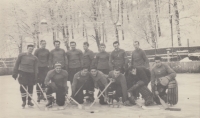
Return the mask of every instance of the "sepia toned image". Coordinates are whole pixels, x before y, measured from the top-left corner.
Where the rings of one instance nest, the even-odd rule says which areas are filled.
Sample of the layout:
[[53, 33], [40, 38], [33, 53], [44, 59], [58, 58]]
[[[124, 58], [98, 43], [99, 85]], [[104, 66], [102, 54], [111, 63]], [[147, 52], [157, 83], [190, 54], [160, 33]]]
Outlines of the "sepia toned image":
[[64, 118], [68, 117], [73, 118], [175, 118], [200, 118], [200, 13], [200, 0], [0, 0], [0, 97], [0, 118]]

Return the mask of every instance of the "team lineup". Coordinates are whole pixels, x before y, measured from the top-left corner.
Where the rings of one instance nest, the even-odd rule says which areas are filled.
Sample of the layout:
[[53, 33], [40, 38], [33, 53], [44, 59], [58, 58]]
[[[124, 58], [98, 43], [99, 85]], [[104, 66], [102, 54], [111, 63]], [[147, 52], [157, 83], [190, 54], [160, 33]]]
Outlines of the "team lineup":
[[[36, 85], [37, 98], [37, 102], [44, 100], [48, 101], [45, 107], [52, 107], [54, 102], [59, 106], [65, 106], [66, 102], [66, 97], [71, 100], [71, 104], [76, 104], [79, 106], [85, 102], [90, 103], [92, 107], [95, 102], [94, 92], [97, 88], [99, 91], [97, 97], [100, 105], [113, 105], [113, 99], [118, 103], [122, 102], [124, 106], [128, 106], [137, 105], [136, 101], [141, 96], [144, 101], [144, 106], [151, 106], [157, 104], [163, 104], [163, 100], [166, 105], [176, 105], [178, 102], [178, 85], [176, 79], [176, 72], [166, 64], [162, 63], [162, 58], [159, 56], [155, 56], [154, 60], [155, 64], [150, 70], [149, 62], [144, 51], [139, 48], [140, 43], [137, 41], [134, 42], [135, 49], [132, 53], [131, 60], [128, 59], [125, 50], [121, 49], [118, 41], [113, 42], [114, 50], [110, 53], [106, 52], [106, 45], [102, 43], [99, 45], [100, 51], [96, 54], [89, 49], [89, 43], [84, 41], [83, 46], [84, 52], [76, 48], [76, 42], [70, 42], [70, 49], [66, 53], [65, 50], [60, 48], [60, 41], [54, 41], [55, 49], [49, 51], [46, 47], [46, 41], [41, 39], [40, 44], [41, 47], [35, 50], [33, 55], [34, 45], [27, 45], [27, 52], [19, 54], [14, 67], [12, 77], [16, 80], [17, 78], [20, 85], [20, 90], [23, 109], [26, 105], [30, 106], [34, 106], [32, 97], [34, 85]], [[70, 97], [68, 94], [69, 87], [67, 85], [67, 81], [70, 81], [72, 93]], [[147, 88], [150, 83], [151, 85], [151, 89]], [[56, 94], [55, 99], [52, 93]]]

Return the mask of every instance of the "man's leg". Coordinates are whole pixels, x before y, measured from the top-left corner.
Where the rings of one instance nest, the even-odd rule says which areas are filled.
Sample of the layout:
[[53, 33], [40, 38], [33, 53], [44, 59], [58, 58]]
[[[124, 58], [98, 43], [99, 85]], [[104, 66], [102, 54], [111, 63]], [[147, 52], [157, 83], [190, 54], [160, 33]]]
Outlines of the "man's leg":
[[[160, 98], [164, 100], [166, 103], [167, 101], [167, 97], [166, 90], [167, 88], [159, 84], [157, 86], [157, 90], [159, 93]], [[157, 104], [161, 104], [159, 98], [156, 96], [154, 96], [153, 100], [154, 98], [154, 100]]]
[[167, 96], [167, 102], [172, 105], [174, 105], [178, 103], [178, 85], [176, 80], [169, 82]]
[[61, 87], [61, 89], [60, 87], [56, 93], [56, 102], [58, 106], [63, 106], [65, 103], [65, 98], [64, 89], [65, 91], [64, 87]]
[[153, 93], [145, 86], [143, 86], [138, 89], [139, 92], [143, 97], [145, 101], [145, 106], [148, 106], [153, 104], [154, 103], [153, 98]]
[[37, 102], [40, 102], [40, 99], [41, 91], [38, 85], [39, 84], [40, 84], [39, 82], [36, 86], [36, 90], [38, 98], [37, 97]]
[[83, 89], [81, 89], [76, 95], [77, 96], [73, 97], [75, 101], [76, 100], [79, 104], [83, 104], [84, 102], [83, 98], [84, 99]]
[[[104, 97], [103, 96], [104, 94], [105, 97], [105, 93], [103, 93], [103, 95], [102, 94], [99, 98], [99, 103], [102, 105], [106, 105], [108, 103], [104, 101]], [[98, 88], [102, 91], [104, 90], [104, 87], [102, 87]], [[101, 92], [99, 90], [98, 96], [99, 96]]]
[[[20, 87], [20, 91], [22, 100], [23, 104], [22, 102], [22, 107], [25, 107], [26, 103], [26, 100], [27, 94], [23, 87], [21, 85]], [[27, 86], [26, 85], [22, 85], [26, 88], [27, 90]]]
[[28, 96], [28, 103], [27, 104], [31, 106], [35, 106], [34, 105], [31, 100], [33, 100], [31, 98], [33, 94], [33, 85], [28, 85], [28, 92], [31, 97]]
[[53, 91], [51, 87], [49, 86], [48, 85], [46, 94], [48, 102], [46, 105], [46, 107], [48, 107], [52, 106], [53, 102], [53, 96], [52, 95]]

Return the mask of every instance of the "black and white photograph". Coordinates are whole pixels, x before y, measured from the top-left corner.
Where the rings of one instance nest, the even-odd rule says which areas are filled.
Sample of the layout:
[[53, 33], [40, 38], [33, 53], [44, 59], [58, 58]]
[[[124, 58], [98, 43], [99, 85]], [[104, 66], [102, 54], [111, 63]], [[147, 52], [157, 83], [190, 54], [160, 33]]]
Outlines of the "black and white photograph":
[[0, 0], [0, 109], [0, 118], [104, 118], [200, 118], [200, 12], [200, 0]]

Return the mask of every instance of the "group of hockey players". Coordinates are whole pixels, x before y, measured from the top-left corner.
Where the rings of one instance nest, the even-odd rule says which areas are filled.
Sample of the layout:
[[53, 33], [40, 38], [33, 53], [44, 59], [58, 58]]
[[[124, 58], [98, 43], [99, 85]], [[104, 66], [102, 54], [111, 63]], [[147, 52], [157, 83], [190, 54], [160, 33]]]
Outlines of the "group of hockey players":
[[[139, 42], [135, 40], [134, 45], [135, 49], [132, 53], [131, 60], [128, 59], [125, 50], [121, 49], [118, 41], [113, 42], [114, 51], [110, 53], [105, 51], [106, 47], [103, 43], [99, 45], [100, 51], [96, 54], [91, 50], [89, 48], [89, 43], [84, 41], [83, 46], [84, 52], [76, 48], [76, 42], [70, 42], [70, 49], [66, 53], [65, 50], [60, 48], [60, 41], [54, 41], [55, 49], [50, 51], [44, 47], [46, 47], [46, 41], [41, 39], [40, 44], [41, 47], [35, 50], [33, 55], [34, 45], [27, 45], [27, 52], [19, 54], [15, 64], [12, 76], [15, 80], [18, 79], [22, 100], [22, 107], [25, 107], [25, 105], [34, 106], [32, 102], [33, 86], [36, 85], [37, 95], [38, 96], [37, 103], [41, 100], [48, 100], [46, 107], [52, 106], [54, 100], [58, 106], [65, 106], [66, 96], [68, 93], [67, 81], [71, 82], [71, 88], [72, 92], [71, 97], [80, 104], [87, 102], [91, 103], [95, 101], [94, 92], [95, 88], [99, 90], [98, 96], [100, 105], [113, 104], [113, 100], [121, 102], [126, 106], [136, 105], [136, 100], [141, 96], [144, 100], [144, 105], [149, 106], [155, 104], [160, 104], [159, 97], [164, 100], [168, 104], [175, 105], [178, 101], [178, 87], [176, 79], [176, 73], [167, 65], [161, 62], [162, 58], [158, 56], [155, 56], [155, 65], [150, 70], [148, 59], [144, 51], [139, 48]], [[151, 90], [147, 87], [151, 81]], [[52, 97], [52, 93], [56, 93], [56, 98]]]

